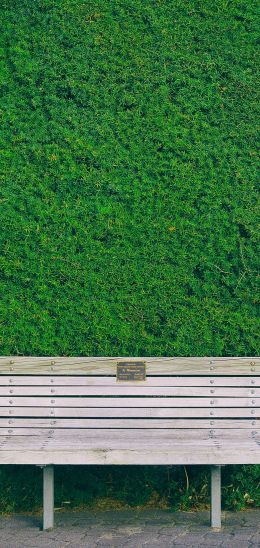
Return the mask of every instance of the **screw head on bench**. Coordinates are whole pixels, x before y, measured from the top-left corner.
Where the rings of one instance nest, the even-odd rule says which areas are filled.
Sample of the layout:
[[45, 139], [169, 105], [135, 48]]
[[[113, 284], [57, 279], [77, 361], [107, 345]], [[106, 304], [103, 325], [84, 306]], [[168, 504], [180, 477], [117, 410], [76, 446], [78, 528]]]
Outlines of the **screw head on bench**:
[[253, 378], [251, 381], [251, 384], [255, 384], [255, 380]]
[[256, 411], [253, 409], [251, 410], [251, 414], [255, 414]]
[[9, 404], [13, 404], [13, 400], [9, 400]]
[[210, 379], [210, 384], [214, 384], [214, 379]]

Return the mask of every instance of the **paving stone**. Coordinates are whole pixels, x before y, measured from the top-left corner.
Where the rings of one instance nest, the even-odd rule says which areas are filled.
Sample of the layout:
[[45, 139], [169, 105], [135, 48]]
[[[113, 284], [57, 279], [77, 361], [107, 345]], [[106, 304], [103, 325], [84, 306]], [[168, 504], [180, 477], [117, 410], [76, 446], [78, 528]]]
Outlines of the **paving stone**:
[[231, 547], [233, 542], [233, 537], [229, 536], [225, 538], [224, 540], [222, 535], [221, 535], [217, 537], [205, 537], [204, 536], [203, 541], [205, 544], [206, 545], [214, 547], [217, 546], [222, 546], [222, 545], [225, 540], [229, 542]]
[[116, 547], [121, 548], [124, 544], [124, 540], [122, 539], [113, 539], [109, 540], [102, 540], [97, 542], [97, 546], [100, 547]]
[[258, 534], [253, 535], [250, 537], [250, 541], [253, 543], [259, 544], [258, 545], [260, 548], [260, 533]]
[[178, 546], [178, 548], [183, 548], [183, 547], [187, 548], [187, 546], [189, 546], [189, 548], [191, 548], [191, 546], [196, 546], [194, 547], [198, 548], [198, 547], [197, 543], [196, 545], [187, 545], [188, 544], [184, 543], [172, 542], [174, 543], [170, 546]]
[[159, 536], [158, 540], [147, 542], [144, 544], [145, 548], [150, 548], [150, 545], [155, 544], [153, 545], [166, 546], [171, 546], [173, 541], [172, 540], [169, 536]]
[[[222, 548], [240, 548], [240, 543], [238, 544], [234, 543], [234, 539], [232, 538], [233, 539], [226, 540], [222, 542], [221, 547]], [[247, 548], [249, 547], [249, 540], [247, 543]]]
[[170, 548], [174, 547], [203, 548], [213, 548], [214, 546], [224, 548], [260, 548], [260, 509], [237, 513], [224, 512], [223, 529], [219, 532], [213, 532], [209, 525], [209, 512], [183, 512], [177, 513], [159, 510], [111, 512], [84, 512], [66, 511], [55, 515], [56, 526], [52, 532], [39, 531], [40, 520], [39, 516], [18, 515], [6, 516], [0, 516], [0, 548], [110, 548]]
[[164, 535], [173, 534], [173, 530], [175, 534], [176, 535], [180, 533], [180, 535], [183, 531], [187, 531], [187, 525], [170, 525], [167, 527], [160, 527], [160, 533]]

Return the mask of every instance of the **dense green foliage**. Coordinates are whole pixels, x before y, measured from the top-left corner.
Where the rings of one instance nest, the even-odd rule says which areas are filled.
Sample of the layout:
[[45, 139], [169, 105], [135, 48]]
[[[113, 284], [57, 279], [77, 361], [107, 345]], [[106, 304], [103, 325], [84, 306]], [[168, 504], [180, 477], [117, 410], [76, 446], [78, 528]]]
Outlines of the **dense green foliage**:
[[2, 0], [3, 31], [1, 35], [2, 98], [1, 261], [1, 352], [5, 354], [144, 355], [242, 355], [256, 354], [256, 192], [255, 188], [256, 86], [256, 1], [112, 0], [35, 0]]
[[[96, 466], [78, 467], [55, 467], [55, 507], [62, 508], [88, 507], [99, 509], [134, 507], [155, 507], [178, 509], [200, 508], [210, 505], [209, 476], [209, 469], [204, 467], [161, 466], [123, 466], [119, 467], [111, 466]], [[28, 466], [10, 466], [6, 469], [0, 467], [0, 513], [25, 510], [30, 511], [40, 509], [42, 505], [42, 472], [39, 468]], [[222, 502], [223, 508], [237, 510], [245, 507], [260, 506], [260, 465], [255, 466], [224, 467], [222, 473]]]
[[[257, 103], [257, 0], [2, 0], [0, 48], [1, 84], [0, 205], [1, 211], [0, 254], [0, 354], [61, 355], [257, 355], [257, 271], [256, 244], [257, 233], [256, 154], [255, 150]], [[155, 481], [159, 493], [161, 484], [155, 472], [148, 483]]]

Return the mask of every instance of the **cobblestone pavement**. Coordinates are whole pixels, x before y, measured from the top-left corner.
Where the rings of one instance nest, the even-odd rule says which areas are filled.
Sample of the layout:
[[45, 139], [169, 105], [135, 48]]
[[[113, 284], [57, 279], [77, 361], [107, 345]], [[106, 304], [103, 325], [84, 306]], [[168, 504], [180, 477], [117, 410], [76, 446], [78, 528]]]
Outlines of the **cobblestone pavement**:
[[0, 517], [0, 548], [70, 548], [128, 547], [137, 548], [166, 548], [174, 546], [183, 547], [193, 547], [260, 548], [260, 509], [234, 513], [223, 513], [223, 527], [221, 532], [212, 532], [209, 526], [209, 512], [175, 512], [161, 510], [131, 511], [73, 512], [57, 512], [55, 516], [56, 525], [54, 530], [49, 532], [43, 532], [39, 530], [40, 524], [40, 517], [19, 515], [5, 516]]

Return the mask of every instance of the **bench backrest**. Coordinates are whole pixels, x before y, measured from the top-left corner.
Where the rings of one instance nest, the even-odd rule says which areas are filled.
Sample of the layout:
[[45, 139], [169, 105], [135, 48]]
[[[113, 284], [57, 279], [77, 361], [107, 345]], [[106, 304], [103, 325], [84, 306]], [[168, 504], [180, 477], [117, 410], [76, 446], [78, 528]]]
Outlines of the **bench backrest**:
[[[69, 464], [203, 464], [260, 463], [260, 358], [50, 358], [6, 357], [0, 359], [0, 463]], [[120, 376], [117, 380], [117, 363], [121, 364]], [[145, 363], [146, 375], [144, 379], [144, 366], [141, 362]]]

